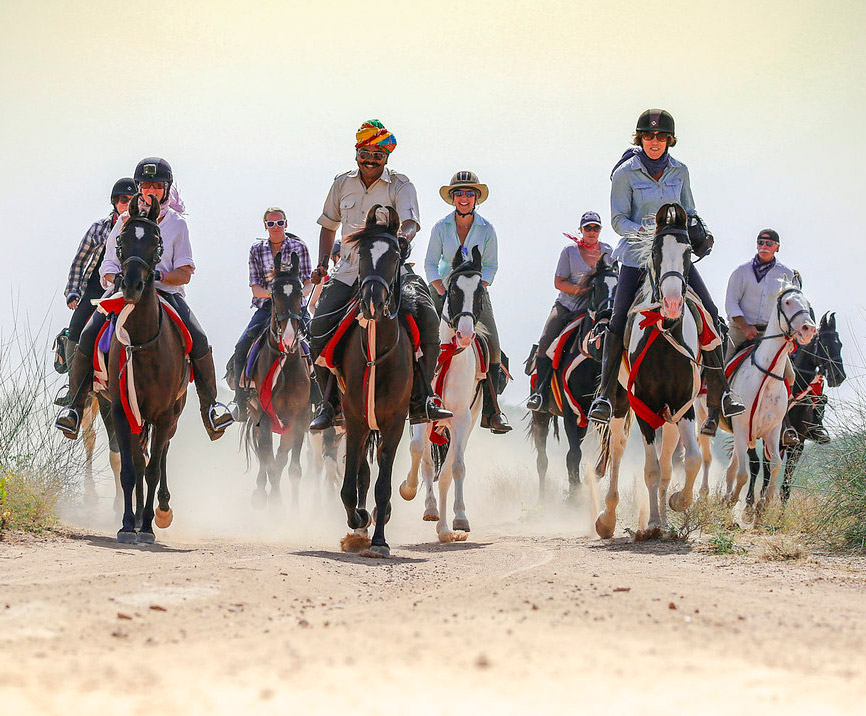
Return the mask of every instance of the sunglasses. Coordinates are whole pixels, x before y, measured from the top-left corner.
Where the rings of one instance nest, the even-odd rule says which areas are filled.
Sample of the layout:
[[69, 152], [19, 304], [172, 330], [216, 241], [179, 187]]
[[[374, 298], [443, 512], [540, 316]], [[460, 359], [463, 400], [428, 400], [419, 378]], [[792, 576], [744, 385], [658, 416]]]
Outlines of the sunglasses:
[[126, 204], [130, 203], [132, 197], [130, 196], [125, 195], [121, 196], [118, 196], [115, 201], [119, 204]]
[[278, 220], [269, 220], [264, 222], [268, 228], [279, 227], [283, 227], [287, 224], [287, 220], [283, 219]]
[[644, 140], [651, 141], [649, 140], [666, 141], [671, 136], [669, 133], [661, 132], [643, 132], [642, 137]]
[[462, 196], [470, 197], [477, 196], [476, 190], [455, 190], [451, 192], [451, 196], [458, 197], [464, 197]]
[[387, 156], [386, 152], [382, 151], [373, 151], [365, 149], [359, 149], [357, 152], [358, 157], [362, 159], [373, 159], [379, 161], [383, 159]]
[[757, 241], [757, 245], [760, 246], [764, 246], [771, 247], [777, 244], [777, 242], [769, 239], [758, 239]]
[[155, 189], [165, 189], [165, 182], [142, 181], [139, 185], [140, 190]]
[[599, 225], [593, 224], [589, 224], [582, 227], [585, 231], [599, 232], [601, 230], [601, 226]]

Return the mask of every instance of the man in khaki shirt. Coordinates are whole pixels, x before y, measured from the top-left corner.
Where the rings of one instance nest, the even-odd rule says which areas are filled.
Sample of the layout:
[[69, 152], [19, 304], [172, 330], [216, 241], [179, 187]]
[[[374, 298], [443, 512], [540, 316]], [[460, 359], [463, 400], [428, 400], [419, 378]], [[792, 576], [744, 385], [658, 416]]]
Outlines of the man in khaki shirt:
[[[411, 242], [420, 227], [416, 189], [407, 177], [386, 167], [389, 156], [396, 146], [396, 139], [377, 119], [363, 123], [356, 135], [356, 169], [337, 175], [326, 198], [322, 214], [317, 222], [320, 226], [319, 259], [310, 279], [317, 285], [326, 275], [329, 260], [338, 227], [343, 238], [363, 228], [370, 209], [377, 204], [395, 208], [401, 221], [398, 233]], [[412, 277], [416, 281], [419, 297], [416, 319], [420, 333], [425, 381], [416, 373], [410, 410], [411, 423], [445, 419], [453, 414], [443, 409], [429, 386], [429, 379], [433, 374], [439, 354], [438, 317], [426, 286], [418, 277]], [[359, 270], [357, 246], [341, 241], [341, 259], [319, 297], [311, 327], [311, 351], [315, 360], [327, 343], [343, 314], [341, 310], [355, 293]], [[325, 386], [325, 398], [318, 407], [310, 430], [322, 430], [332, 426], [339, 411], [339, 397], [332, 375], [326, 368], [315, 366], [320, 385]]]

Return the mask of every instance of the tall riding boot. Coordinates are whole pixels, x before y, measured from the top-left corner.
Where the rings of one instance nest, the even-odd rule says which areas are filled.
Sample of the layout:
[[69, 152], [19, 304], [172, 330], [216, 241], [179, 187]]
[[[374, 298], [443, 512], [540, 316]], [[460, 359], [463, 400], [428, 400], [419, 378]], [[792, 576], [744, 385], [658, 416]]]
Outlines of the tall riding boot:
[[547, 355], [541, 355], [540, 352], [536, 356], [536, 385], [535, 390], [529, 397], [526, 404], [528, 409], [535, 411], [539, 411], [543, 409], [545, 405], [550, 382], [553, 372], [553, 366], [552, 361]]
[[92, 370], [91, 359], [79, 350], [75, 350], [69, 363], [70, 399], [67, 406], [59, 412], [54, 424], [65, 436], [74, 440], [78, 435], [82, 415], [87, 397], [90, 392], [90, 383], [92, 379]]
[[492, 433], [497, 434], [507, 433], [512, 429], [498, 404], [498, 389], [500, 384], [501, 364], [490, 364], [487, 375], [484, 381], [485, 385], [482, 395], [483, 400], [482, 409], [481, 427], [490, 429]]
[[[68, 338], [65, 344], [64, 357], [68, 371], [71, 375], [71, 367], [78, 344]], [[70, 377], [70, 382], [64, 395], [59, 395], [54, 399], [54, 404], [61, 407], [69, 405], [73, 396], [73, 389]]]
[[780, 441], [782, 447], [794, 447], [800, 444], [800, 439], [790, 420], [789, 413], [786, 412], [782, 422]]
[[816, 396], [813, 406], [813, 417], [808, 427], [806, 436], [819, 444], [826, 444], [832, 439], [823, 424], [824, 415], [826, 406], [828, 399], [824, 394]]
[[217, 387], [212, 352], [210, 348], [204, 356], [192, 360], [194, 381], [200, 404], [200, 410], [204, 426], [211, 440], [215, 440], [221, 437], [227, 427], [233, 423], [234, 419], [226, 406], [217, 400]]
[[453, 413], [443, 407], [441, 399], [433, 390], [431, 383], [438, 359], [440, 347], [438, 343], [434, 344], [421, 344], [422, 354], [420, 359], [416, 360], [413, 369], [413, 385], [410, 399], [409, 418], [410, 424], [416, 424], [442, 420], [453, 417]]
[[622, 361], [623, 343], [623, 337], [607, 329], [605, 333], [602, 356], [602, 361], [599, 396], [593, 402], [587, 415], [590, 420], [600, 424], [608, 424], [613, 416], [613, 406], [612, 401], [618, 381], [619, 369]]
[[731, 391], [725, 374], [722, 348], [721, 346], [709, 351], [702, 351], [705, 369], [704, 375], [707, 386], [707, 398], [708, 416], [700, 431], [702, 435], [714, 436], [717, 431], [720, 412], [726, 417], [731, 417], [745, 412], [745, 407], [736, 394]]
[[339, 390], [337, 384], [336, 377], [328, 369], [321, 366], [314, 365], [318, 385], [324, 385], [324, 394], [316, 409], [315, 415], [309, 427], [310, 431], [321, 431], [342, 423], [342, 417], [340, 410]]

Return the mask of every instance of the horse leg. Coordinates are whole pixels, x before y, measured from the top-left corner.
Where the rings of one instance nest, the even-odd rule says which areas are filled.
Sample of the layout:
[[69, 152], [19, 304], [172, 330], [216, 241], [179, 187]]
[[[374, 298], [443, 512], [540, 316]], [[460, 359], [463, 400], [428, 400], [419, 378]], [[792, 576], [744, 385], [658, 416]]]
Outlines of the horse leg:
[[659, 487], [661, 479], [661, 468], [654, 441], [649, 443], [641, 430], [644, 443], [645, 456], [644, 477], [648, 493], [650, 514], [646, 530], [638, 530], [634, 538], [639, 542], [661, 536], [662, 526], [661, 516], [659, 508]]
[[292, 494], [292, 504], [295, 509], [300, 508], [300, 487], [302, 475], [301, 457], [306, 429], [304, 422], [300, 420], [296, 420], [290, 432], [289, 447], [291, 453], [291, 457], [289, 465], [289, 477], [291, 482]]
[[577, 417], [571, 410], [566, 410], [563, 420], [569, 447], [566, 457], [566, 463], [568, 479], [568, 491], [567, 500], [572, 503], [576, 502], [581, 483], [580, 476], [580, 468], [582, 457], [581, 445], [587, 431], [587, 426], [578, 426]]
[[667, 493], [672, 476], [673, 466], [673, 456], [676, 450], [679, 438], [678, 426], [671, 423], [666, 423], [662, 426], [661, 441], [657, 453], [659, 461], [660, 472], [659, 493], [658, 497], [660, 518], [662, 527], [667, 525]]
[[676, 511], [682, 511], [686, 509], [692, 504], [693, 498], [694, 484], [703, 461], [696, 436], [696, 423], [689, 419], [683, 419], [677, 425], [679, 436], [684, 446], [685, 452], [683, 463], [685, 472], [685, 483], [683, 489], [671, 495], [669, 506]]
[[[470, 414], [467, 410], [465, 415], [461, 415], [459, 420], [452, 419], [452, 438], [448, 458], [450, 465], [450, 475], [454, 482], [455, 494], [453, 507], [454, 511], [454, 519], [452, 525], [454, 532], [450, 533], [454, 537], [446, 541], [465, 540], [470, 530], [470, 525], [465, 511], [464, 492], [464, 483], [466, 471], [465, 458], [466, 448], [473, 424]], [[450, 534], [446, 531], [439, 533], [439, 539], [443, 542], [443, 534]], [[445, 513], [445, 504], [444, 499], [440, 503]], [[440, 478], [440, 495], [441, 493], [441, 476]]]
[[256, 487], [251, 497], [251, 504], [254, 509], [263, 509], [267, 504], [268, 498], [266, 488], [270, 466], [273, 459], [272, 435], [270, 425], [270, 420], [263, 414], [258, 424], [254, 427], [257, 459], [259, 463], [259, 468], [256, 481]]
[[785, 504], [790, 497], [790, 492], [793, 474], [799, 461], [803, 451], [803, 442], [800, 443], [785, 450], [786, 458], [784, 469], [784, 475], [781, 490], [781, 499]]
[[536, 465], [538, 476], [538, 492], [540, 502], [543, 498], [545, 493], [545, 481], [549, 463], [546, 450], [546, 446], [549, 430], [551, 415], [537, 411], [531, 411], [531, 422], [530, 426], [532, 437], [536, 452]]
[[[770, 481], [770, 466], [765, 456], [770, 453], [768, 450], [764, 452], [764, 457], [762, 465], [763, 469], [763, 476], [762, 497], [766, 494]], [[764, 439], [764, 446], [766, 447], [767, 443]]]
[[[347, 525], [354, 530], [365, 529], [370, 523], [370, 517], [366, 510], [359, 506], [359, 470], [362, 461], [366, 462], [364, 451], [368, 430], [363, 429], [359, 430], [348, 430], [346, 436], [346, 462], [343, 482], [340, 493], [342, 502], [347, 513]], [[369, 467], [367, 467], [368, 475], [367, 479], [369, 484]], [[366, 498], [366, 488], [364, 494]]]
[[133, 447], [133, 459], [136, 470], [135, 495], [135, 514], [136, 530], [140, 529], [142, 525], [145, 500], [145, 485], [144, 483], [148, 460], [145, 456], [145, 447], [141, 442], [141, 434], [132, 437]]
[[596, 521], [596, 533], [603, 538], [609, 538], [613, 536], [616, 524], [616, 509], [619, 500], [618, 487], [619, 471], [626, 441], [626, 435], [624, 430], [625, 418], [614, 417], [609, 423], [608, 448], [610, 452], [610, 479], [608, 491], [605, 498], [605, 509]]
[[[699, 492], [702, 497], [709, 496], [709, 475], [712, 462], [711, 441], [710, 437], [699, 433], [698, 440], [702, 457], [702, 465], [703, 469], [701, 486]], [[708, 415], [702, 399], [695, 401], [696, 411], [696, 420], [697, 424], [702, 425]]]
[[414, 499], [417, 492], [419, 467], [424, 454], [426, 439], [426, 430], [428, 429], [426, 424], [411, 426], [411, 439], [409, 447], [411, 460], [410, 468], [407, 477], [399, 487], [400, 494], [403, 499], [408, 501]]
[[747, 470], [748, 462], [747, 448], [748, 449], [747, 439], [748, 427], [745, 421], [736, 420], [742, 416], [736, 416], [734, 420], [734, 443], [731, 461], [728, 468], [727, 479], [729, 489], [726, 498], [731, 507], [737, 504], [740, 498], [740, 493], [748, 478]]
[[291, 432], [287, 431], [278, 437], [277, 442], [276, 449], [271, 460], [268, 470], [268, 481], [270, 485], [268, 497], [268, 507], [274, 509], [278, 509], [282, 506], [281, 483], [282, 474], [289, 461], [289, 454], [291, 446], [292, 436]]
[[113, 503], [113, 507], [114, 511], [118, 517], [122, 514], [123, 506], [123, 492], [120, 480], [121, 460], [116, 432], [112, 418], [111, 408], [111, 404], [106, 398], [98, 398], [97, 401], [99, 409], [107, 435], [109, 450], [109, 463], [114, 477], [115, 487], [115, 495]]
[[123, 493], [123, 509], [121, 529], [117, 532], [117, 541], [123, 543], [134, 543], [137, 538], [135, 530], [135, 517], [133, 509], [133, 493], [136, 481], [136, 470], [133, 458], [132, 438], [130, 428], [119, 400], [112, 409], [113, 418], [121, 456], [120, 480]]
[[770, 456], [770, 477], [768, 486], [763, 492], [760, 500], [757, 506], [758, 515], [776, 498], [776, 491], [779, 473], [781, 469], [782, 465], [780, 450], [780, 442], [782, 427], [782, 422], [778, 425], [773, 427], [764, 439], [765, 443], [768, 447]]
[[749, 466], [749, 480], [746, 501], [746, 505], [750, 506], [754, 504], [755, 496], [755, 485], [757, 477], [760, 471], [760, 458], [755, 447], [747, 451]]
[[138, 541], [142, 543], [151, 544], [155, 541], [152, 524], [154, 516], [154, 510], [153, 506], [157, 487], [161, 480], [169, 441], [168, 431], [164, 425], [152, 427], [154, 432], [152, 436], [150, 458], [146, 470], [145, 476], [147, 487], [147, 493], [142, 518], [142, 524], [139, 531]]
[[[167, 441], [163, 450], [160, 469], [159, 489], [157, 493], [158, 506], [155, 512], [155, 521], [158, 528], [164, 529], [170, 526], [173, 520], [173, 513], [170, 507], [170, 493], [167, 486], [167, 474], [166, 469], [167, 455], [170, 443]], [[176, 423], [171, 430], [171, 437], [176, 430]]]
[[85, 466], [84, 497], [85, 503], [90, 507], [96, 506], [97, 500], [97, 495], [93, 478], [93, 455], [95, 447], [96, 438], [96, 434], [94, 426], [95, 420], [95, 408], [96, 410], [95, 398], [89, 398], [82, 419], [81, 432], [85, 450]]
[[[392, 429], [381, 433], [378, 455], [378, 473], [374, 493], [378, 518], [376, 522], [369, 553], [375, 556], [382, 557], [390, 557], [390, 549], [385, 539], [385, 525], [388, 520], [392, 490], [391, 480], [393, 463], [402, 434], [403, 426], [402, 421]], [[366, 478], [369, 486], [369, 465]]]

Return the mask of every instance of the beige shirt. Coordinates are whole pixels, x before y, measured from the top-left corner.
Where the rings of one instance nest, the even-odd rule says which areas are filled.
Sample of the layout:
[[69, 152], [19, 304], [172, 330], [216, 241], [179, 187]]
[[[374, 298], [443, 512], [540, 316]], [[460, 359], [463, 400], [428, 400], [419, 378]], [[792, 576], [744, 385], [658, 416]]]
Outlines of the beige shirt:
[[[405, 175], [395, 172], [385, 167], [382, 176], [368, 189], [364, 184], [357, 169], [337, 175], [326, 198], [322, 213], [317, 222], [322, 227], [333, 230], [341, 226], [341, 238], [365, 227], [367, 213], [376, 204], [396, 208], [401, 225], [405, 220], [413, 220], [420, 226], [418, 202], [415, 187]], [[332, 278], [348, 285], [352, 284], [358, 279], [359, 263], [357, 246], [343, 242], [341, 246], [340, 261], [330, 274]]]

